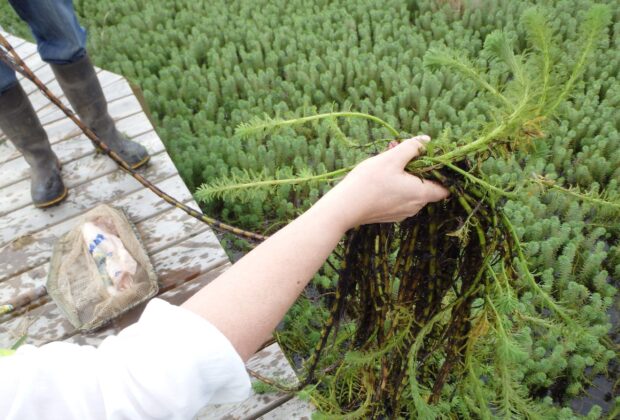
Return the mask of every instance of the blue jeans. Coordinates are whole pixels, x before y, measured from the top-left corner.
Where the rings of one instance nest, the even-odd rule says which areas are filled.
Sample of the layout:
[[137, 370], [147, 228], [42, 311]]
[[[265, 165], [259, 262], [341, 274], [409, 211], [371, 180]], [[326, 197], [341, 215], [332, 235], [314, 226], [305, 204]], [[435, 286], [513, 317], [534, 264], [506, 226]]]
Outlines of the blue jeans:
[[[76, 61], [85, 55], [86, 35], [85, 29], [80, 26], [73, 8], [72, 0], [8, 0], [17, 13], [29, 26], [36, 40], [38, 52], [44, 61], [55, 64], [68, 64]], [[15, 72], [6, 64], [0, 60], [0, 94], [13, 86], [17, 83]]]

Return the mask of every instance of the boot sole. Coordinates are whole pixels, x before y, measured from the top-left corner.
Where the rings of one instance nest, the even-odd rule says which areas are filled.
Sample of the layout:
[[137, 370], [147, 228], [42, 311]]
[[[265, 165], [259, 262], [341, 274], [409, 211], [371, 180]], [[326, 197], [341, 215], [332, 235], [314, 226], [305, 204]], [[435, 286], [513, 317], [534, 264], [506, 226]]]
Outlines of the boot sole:
[[[46, 202], [42, 203], [34, 203], [36, 208], [45, 208], [53, 206], [59, 203], [67, 197], [68, 193], [68, 190], [65, 186], [63, 193], [58, 197]], [[144, 159], [137, 163], [131, 166], [132, 169], [137, 169], [147, 163], [150, 159], [150, 155], [147, 155]]]
[[67, 190], [66, 186], [62, 194], [58, 197], [52, 200], [42, 203], [34, 203], [35, 207], [38, 208], [45, 208], [53, 206], [59, 203], [67, 197], [68, 193], [68, 188]]
[[150, 159], [150, 155], [147, 155], [144, 159], [131, 166], [132, 169], [137, 169], [146, 164]]
[[[130, 168], [134, 170], [139, 168], [145, 164], [150, 160], [150, 155], [147, 155], [144, 159], [132, 165], [130, 165]], [[97, 153], [105, 154], [102, 149], [97, 147], [96, 150]]]

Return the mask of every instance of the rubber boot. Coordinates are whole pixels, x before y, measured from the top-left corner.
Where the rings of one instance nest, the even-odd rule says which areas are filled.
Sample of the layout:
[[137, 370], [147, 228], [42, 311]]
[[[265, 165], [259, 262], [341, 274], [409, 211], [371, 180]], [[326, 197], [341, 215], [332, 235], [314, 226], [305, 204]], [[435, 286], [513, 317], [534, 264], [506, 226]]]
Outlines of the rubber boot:
[[54, 74], [62, 89], [75, 111], [83, 122], [108, 146], [121, 157], [134, 169], [144, 165], [149, 159], [148, 153], [144, 146], [128, 139], [116, 129], [114, 122], [108, 112], [106, 100], [94, 68], [87, 54], [71, 64], [51, 64]]
[[51, 206], [60, 202], [67, 196], [67, 189], [63, 183], [60, 172], [60, 162], [52, 150], [47, 135], [40, 122], [22, 86], [18, 83], [0, 95], [0, 128], [8, 138], [22, 154], [31, 168], [31, 194], [34, 205], [41, 208]]

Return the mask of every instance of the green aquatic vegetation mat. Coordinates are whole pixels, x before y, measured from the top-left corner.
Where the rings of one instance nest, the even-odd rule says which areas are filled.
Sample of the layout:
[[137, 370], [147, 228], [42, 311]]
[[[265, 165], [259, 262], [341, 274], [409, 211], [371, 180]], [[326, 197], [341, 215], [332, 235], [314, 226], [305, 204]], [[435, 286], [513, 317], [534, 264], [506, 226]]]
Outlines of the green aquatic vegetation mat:
[[[183, 0], [141, 1], [75, 1], [76, 8], [89, 33], [89, 48], [97, 65], [123, 74], [142, 88], [159, 133], [191, 191], [205, 183], [228, 178], [253, 179], [259, 174], [265, 179], [321, 175], [353, 165], [373, 150], [379, 151], [389, 132], [372, 122], [338, 119], [338, 129], [328, 120], [300, 127], [285, 127], [273, 136], [244, 138], [234, 135], [234, 127], [265, 115], [280, 120], [350, 109], [384, 119], [400, 133], [427, 133], [436, 138], [458, 139], [487, 123], [489, 107], [502, 104], [478, 93], [481, 85], [473, 80], [466, 81], [451, 68], [433, 72], [424, 69], [423, 57], [429, 49], [446, 46], [458, 52], [457, 58], [468, 57], [477, 69], [489, 69], [482, 43], [495, 29], [502, 29], [518, 55], [532, 50], [520, 15], [533, 3], [526, 1], [459, 2], [429, 1], [320, 1], [280, 0], [191, 2]], [[542, 176], [539, 181], [608, 201], [618, 197], [620, 174], [620, 114], [618, 10], [613, 1], [604, 1], [612, 7], [612, 22], [595, 60], [584, 63], [584, 73], [558, 108], [561, 117], [542, 141], [518, 154], [517, 162], [506, 156], [492, 156], [481, 164], [489, 184], [510, 192], [522, 177]], [[620, 270], [617, 224], [593, 201], [578, 200], [557, 189], [530, 188], [517, 200], [507, 200], [503, 210], [513, 225], [532, 273], [542, 288], [569, 310], [577, 311], [593, 335], [604, 339], [611, 328], [608, 310], [614, 305]], [[588, 341], [523, 328], [515, 338], [527, 354], [527, 360], [513, 367], [532, 399], [566, 406], [569, 398], [590, 385], [584, 374], [614, 368], [600, 340]], [[274, 195], [260, 189], [248, 199], [224, 196], [204, 205], [204, 211], [245, 227], [270, 232], [305, 209], [329, 188], [329, 184], [319, 182], [279, 187]], [[309, 298], [321, 306], [295, 312], [287, 319], [283, 343], [300, 358], [308, 358], [314, 345], [333, 292], [336, 275], [329, 266], [314, 280], [318, 294], [309, 293]], [[564, 68], [572, 68], [581, 25], [592, 1], [566, 0], [551, 3], [553, 16], [547, 27], [560, 39]], [[0, 3], [0, 25], [14, 32], [28, 34], [6, 2]], [[538, 298], [525, 289], [516, 299], [525, 316], [530, 318], [538, 306]], [[507, 82], [507, 64], [492, 65], [488, 81], [495, 86]], [[570, 418], [573, 412], [567, 407], [553, 417]]]

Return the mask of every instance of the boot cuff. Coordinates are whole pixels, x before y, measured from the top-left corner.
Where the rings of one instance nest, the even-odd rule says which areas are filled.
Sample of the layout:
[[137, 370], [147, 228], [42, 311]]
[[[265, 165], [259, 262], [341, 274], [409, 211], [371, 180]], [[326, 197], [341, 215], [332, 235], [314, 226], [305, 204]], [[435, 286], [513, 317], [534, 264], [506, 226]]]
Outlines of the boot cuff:
[[72, 63], [64, 64], [50, 64], [57, 78], [65, 81], [71, 83], [77, 80], [82, 80], [93, 66], [88, 54], [86, 53], [81, 57]]

